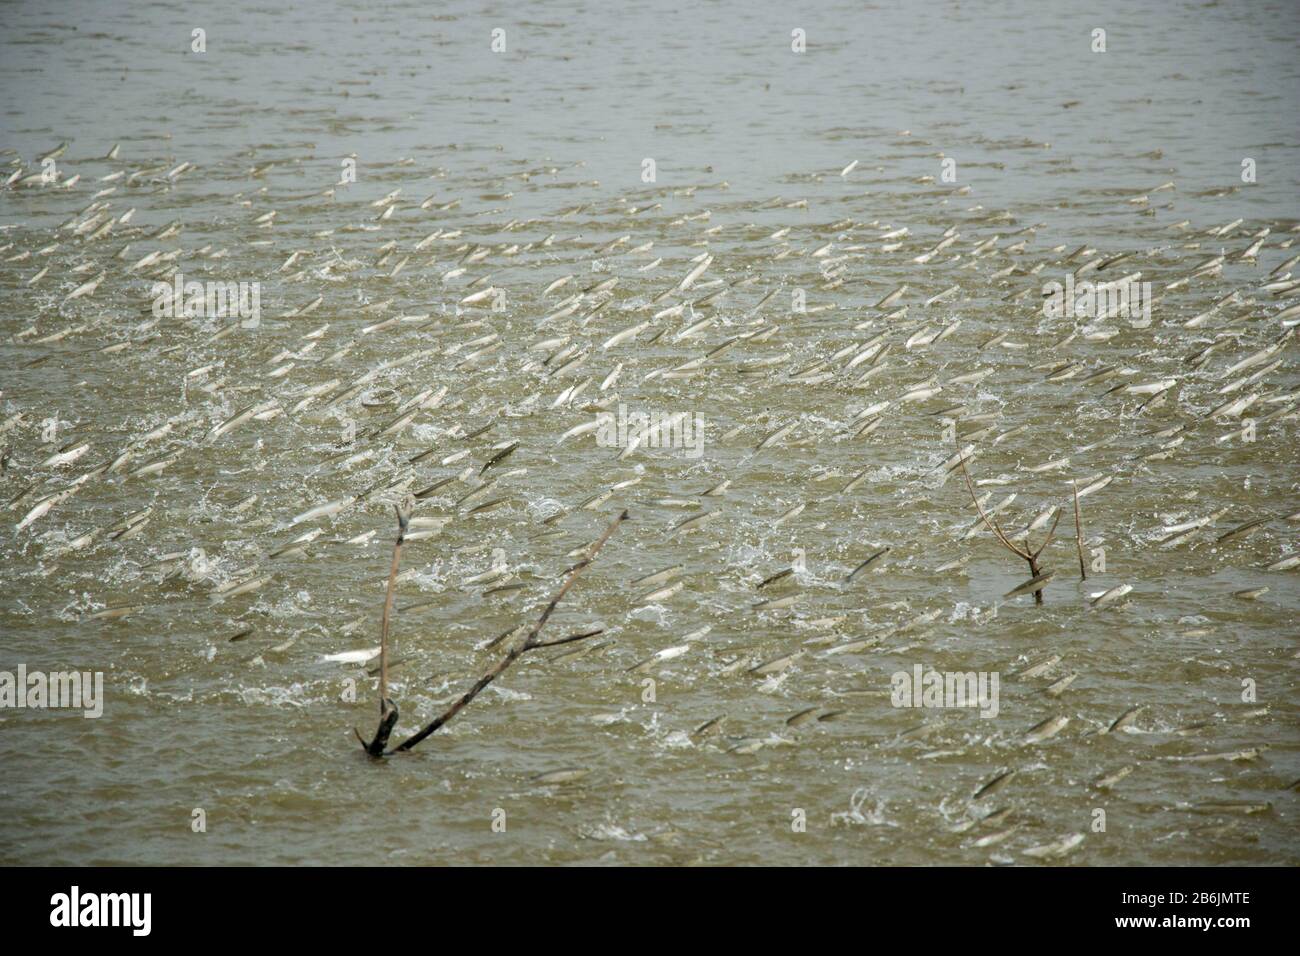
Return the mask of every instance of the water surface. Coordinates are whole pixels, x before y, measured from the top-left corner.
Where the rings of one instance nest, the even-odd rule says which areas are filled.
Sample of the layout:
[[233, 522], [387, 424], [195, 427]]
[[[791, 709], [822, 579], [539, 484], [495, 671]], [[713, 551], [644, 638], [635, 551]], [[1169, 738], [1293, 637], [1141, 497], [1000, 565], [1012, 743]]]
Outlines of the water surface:
[[[1230, 376], [1230, 366], [1279, 341], [1290, 297], [1262, 289], [1270, 271], [1295, 255], [1299, 186], [1295, 5], [995, 3], [889, 4], [314, 3], [288, 8], [239, 2], [0, 6], [1, 145], [31, 173], [60, 141], [59, 185], [14, 187], [0, 195], [0, 423], [8, 421], [0, 546], [0, 669], [104, 671], [104, 717], [54, 710], [0, 711], [0, 860], [31, 863], [320, 863], [1035, 864], [1034, 850], [1081, 833], [1068, 864], [1295, 864], [1297, 571], [1266, 571], [1296, 549], [1295, 345]], [[490, 639], [537, 617], [580, 550], [625, 506], [632, 516], [562, 604], [547, 634], [606, 628], [581, 657], [534, 652], [411, 756], [368, 762], [352, 734], [376, 721], [375, 667], [323, 659], [376, 646], [397, 502], [449, 477], [414, 513], [449, 521], [404, 549], [394, 625], [393, 695], [411, 732], [500, 657]], [[1086, 546], [1105, 550], [1106, 569], [1079, 583], [1071, 513], [1042, 559], [1056, 573], [1042, 604], [1001, 597], [1029, 575], [987, 532], [963, 539], [976, 516], [960, 474], [946, 476], [948, 418], [977, 450], [970, 471], [1012, 532], [1070, 496], [1071, 481], [1114, 480], [1082, 501]], [[1133, 256], [1090, 277], [1141, 274], [1157, 295], [1150, 324], [1043, 316], [1042, 284], [1122, 252]], [[631, 455], [564, 432], [620, 405], [702, 418], [703, 454], [648, 448]], [[890, 675], [916, 666], [1000, 674], [999, 715], [891, 707]], [[213, 341], [230, 319], [153, 317], [152, 280], [259, 282], [261, 323]], [[1209, 412], [1254, 393], [1257, 441], [1223, 440], [1243, 419]], [[682, 590], [648, 602], [637, 578], [678, 564]], [[379, 435], [409, 400], [447, 392], [395, 434]], [[1169, 547], [1162, 529], [1223, 511], [1213, 524]], [[19, 530], [32, 505], [89, 474], [73, 494]], [[542, 325], [574, 293], [616, 276], [617, 285]], [[251, 404], [268, 413], [210, 441], [210, 430]], [[708, 627], [683, 654], [637, 672], [634, 665]], [[336, 515], [292, 524], [308, 508], [366, 493]], [[803, 649], [804, 656], [775, 676], [748, 674], [753, 665]], [[1054, 715], [1070, 718], [1061, 733], [1036, 745], [1024, 733]], [[1162, 402], [1109, 388], [1175, 380]], [[1134, 590], [1115, 606], [1091, 609], [1090, 595], [1126, 583]], [[91, 449], [66, 466], [41, 463], [80, 440]], [[501, 309], [461, 300], [486, 287], [504, 290]], [[1144, 705], [1128, 732], [1099, 733], [1134, 705]], [[689, 289], [674, 291], [703, 253], [714, 261]], [[669, 533], [680, 520], [717, 509], [701, 530]], [[971, 794], [1009, 768], [1017, 777], [976, 801]], [[863, 410], [884, 402], [879, 426], [859, 435]], [[848, 366], [881, 333], [889, 353]], [[536, 776], [573, 767], [582, 779], [549, 785]], [[1253, 534], [1217, 542], [1232, 527], [1265, 516]], [[222, 587], [265, 577], [258, 590], [223, 598]], [[882, 547], [888, 555], [847, 584], [844, 577]], [[800, 571], [764, 589], [755, 585], [798, 560]], [[145, 524], [115, 539], [121, 522], [147, 509]], [[760, 452], [763, 436], [794, 422], [793, 432]], [[645, 330], [607, 349], [611, 335], [644, 322]], [[509, 577], [467, 584], [503, 561]], [[786, 723], [810, 706], [833, 719]], [[307, 548], [270, 555], [314, 530]], [[826, 650], [874, 637], [858, 654]], [[103, 271], [93, 295], [67, 297]], [[357, 182], [336, 187], [349, 156]], [[906, 283], [893, 309], [873, 306]], [[511, 457], [478, 473], [510, 441]], [[1219, 341], [1204, 365], [1185, 360]]]

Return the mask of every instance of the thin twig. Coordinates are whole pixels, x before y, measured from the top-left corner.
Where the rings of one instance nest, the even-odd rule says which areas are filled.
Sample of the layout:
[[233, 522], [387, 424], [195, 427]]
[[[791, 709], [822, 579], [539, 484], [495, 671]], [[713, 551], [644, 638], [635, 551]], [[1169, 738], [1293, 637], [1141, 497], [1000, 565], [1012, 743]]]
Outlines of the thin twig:
[[544, 648], [558, 646], [590, 638], [605, 632], [605, 628], [599, 628], [589, 631], [581, 632], [548, 641], [539, 641], [533, 646], [536, 648]]
[[[1061, 507], [1056, 507], [1052, 524], [1043, 542], [1037, 550], [1031, 551], [1027, 535], [1025, 547], [1023, 550], [1011, 542], [998, 523], [985, 512], [976, 492], [973, 482], [965, 464], [965, 456], [961, 451], [958, 438], [958, 461], [972, 500], [986, 527], [993, 532], [1003, 546], [1029, 564], [1031, 578], [1039, 576], [1041, 570], [1037, 560], [1053, 539], [1061, 514]], [[1043, 593], [1040, 589], [1034, 592], [1035, 604], [1043, 604]]]
[[1081, 577], [1081, 581], [1086, 581], [1086, 566], [1084, 556], [1081, 523], [1081, 517], [1077, 484], [1077, 480], [1072, 481], [1073, 489], [1073, 499], [1076, 530], [1076, 543]]
[[373, 740], [367, 742], [354, 727], [354, 732], [368, 754], [373, 757], [384, 756], [388, 741], [399, 716], [397, 707], [388, 695], [388, 642], [390, 620], [395, 591], [395, 585], [405, 533], [409, 525], [410, 512], [400, 506], [395, 506], [399, 527], [392, 556], [381, 623], [380, 674], [380, 721]]
[[384, 703], [388, 698], [388, 639], [390, 627], [390, 618], [394, 600], [395, 584], [405, 534], [409, 524], [409, 516], [399, 506], [395, 506], [399, 525], [399, 530], [394, 546], [381, 625], [380, 695], [382, 712]]
[[[1062, 509], [1058, 506], [1055, 510], [1053, 522], [1042, 544], [1028, 559], [1032, 575], [1036, 577], [1042, 572], [1037, 560], [1053, 538], [1060, 519]], [[1034, 592], [1035, 604], [1041, 605], [1043, 601], [1043, 590], [1041, 588]]]
[[986, 514], [975, 491], [973, 483], [965, 465], [965, 456], [961, 454], [959, 449], [959, 463], [973, 502], [988, 529], [993, 532], [1003, 546], [1025, 560], [1031, 560], [1031, 556], [1027, 551], [1023, 551], [1015, 546], [1002, 531], [999, 525]]
[[537, 637], [560, 602], [574, 583], [579, 573], [590, 564], [619, 525], [628, 518], [628, 511], [622, 511], [612, 522], [600, 538], [594, 544], [586, 557], [571, 568], [567, 579], [543, 611], [537, 622], [525, 638], [514, 645], [500, 662], [482, 676], [459, 698], [445, 711], [420, 731], [402, 742], [393, 752], [403, 752], [408, 751], [448, 722], [523, 654], [539, 647], [553, 646], [593, 636], [600, 631], [589, 632], [552, 642], [539, 642]]
[[1055, 509], [1053, 522], [1042, 545], [1038, 549], [1032, 553], [1031, 557], [1036, 560], [1050, 543], [1053, 538], [1061, 516], [1062, 509], [1059, 506]]

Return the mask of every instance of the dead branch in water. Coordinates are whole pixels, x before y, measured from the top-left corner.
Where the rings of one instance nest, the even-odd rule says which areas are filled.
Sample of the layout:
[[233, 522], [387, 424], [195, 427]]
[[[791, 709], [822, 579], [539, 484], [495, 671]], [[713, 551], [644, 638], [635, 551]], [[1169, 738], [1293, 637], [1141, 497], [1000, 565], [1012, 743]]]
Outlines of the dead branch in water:
[[1072, 480], [1073, 498], [1076, 532], [1076, 543], [1081, 577], [1081, 581], [1086, 581], [1086, 568], [1084, 556], [1081, 523], [1081, 517], [1077, 484], [1077, 480]]
[[399, 716], [397, 707], [388, 695], [388, 641], [396, 578], [405, 534], [409, 525], [410, 513], [399, 506], [395, 506], [399, 527], [398, 534], [395, 541], [382, 616], [381, 631], [380, 666], [380, 722], [373, 740], [368, 743], [354, 727], [354, 732], [369, 755], [373, 757], [383, 756], [393, 729]]
[[[986, 514], [979, 500], [972, 480], [966, 467], [964, 455], [959, 446], [958, 451], [960, 467], [973, 503], [985, 525], [995, 536], [1001, 545], [1028, 563], [1031, 571], [1031, 579], [1037, 577], [1041, 572], [1038, 559], [1053, 538], [1061, 515], [1061, 508], [1056, 508], [1052, 524], [1043, 542], [1037, 550], [1029, 550], [1028, 539], [1026, 535], [1026, 546], [1021, 548], [1014, 544], [1001, 528], [995, 519]], [[1043, 604], [1042, 588], [1034, 592], [1035, 604]]]
[[481, 677], [445, 711], [420, 731], [407, 739], [394, 749], [393, 753], [408, 751], [448, 722], [522, 655], [537, 648], [555, 646], [594, 636], [602, 630], [590, 631], [551, 641], [542, 642], [538, 639], [541, 631], [558, 605], [575, 581], [579, 573], [591, 563], [620, 524], [630, 516], [625, 509], [612, 522], [583, 559], [570, 568], [567, 579], [543, 611], [537, 622], [524, 639], [513, 646], [499, 663]]

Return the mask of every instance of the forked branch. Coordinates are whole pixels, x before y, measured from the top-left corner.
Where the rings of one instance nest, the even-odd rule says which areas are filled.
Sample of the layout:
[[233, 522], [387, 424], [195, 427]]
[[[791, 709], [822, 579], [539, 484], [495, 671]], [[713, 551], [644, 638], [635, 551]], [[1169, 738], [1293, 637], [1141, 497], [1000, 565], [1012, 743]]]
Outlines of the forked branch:
[[1032, 557], [1035, 561], [1050, 543], [1053, 538], [1061, 516], [1062, 509], [1058, 506], [1054, 512], [1053, 522], [1042, 544], [1037, 550], [1032, 553]]
[[[972, 501], [986, 527], [992, 532], [1003, 547], [1028, 563], [1032, 578], [1037, 577], [1041, 571], [1038, 560], [1053, 538], [1061, 515], [1061, 508], [1056, 508], [1051, 526], [1042, 544], [1035, 550], [1030, 550], [1027, 536], [1024, 548], [1018, 547], [1005, 533], [995, 519], [986, 513], [977, 495], [974, 484], [966, 467], [966, 457], [958, 447], [959, 464]], [[1034, 592], [1035, 604], [1043, 604], [1042, 588]]]
[[589, 566], [619, 525], [629, 517], [627, 511], [622, 511], [593, 545], [586, 556], [569, 570], [567, 579], [543, 611], [537, 622], [528, 634], [511, 648], [498, 664], [484, 674], [459, 698], [445, 711], [421, 730], [404, 741], [392, 753], [408, 751], [447, 723], [521, 656], [531, 650], [563, 644], [594, 636], [602, 630], [589, 631], [552, 641], [539, 641], [540, 633], [559, 603], [571, 588], [579, 573]]
[[959, 464], [973, 503], [985, 525], [997, 538], [1002, 545], [1013, 553], [1025, 560], [1030, 561], [1032, 557], [1027, 550], [1022, 550], [1009, 540], [996, 521], [986, 514], [976, 492], [971, 478], [965, 464], [965, 458], [963, 454], [959, 459]]

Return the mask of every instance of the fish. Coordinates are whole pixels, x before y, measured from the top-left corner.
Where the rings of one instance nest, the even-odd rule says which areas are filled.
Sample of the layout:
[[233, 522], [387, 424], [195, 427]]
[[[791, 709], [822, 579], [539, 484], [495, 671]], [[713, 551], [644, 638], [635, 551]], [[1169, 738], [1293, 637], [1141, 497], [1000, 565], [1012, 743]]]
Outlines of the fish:
[[886, 546], [871, 555], [857, 566], [845, 577], [845, 583], [852, 583], [855, 578], [869, 567], [875, 562], [889, 552], [891, 548]]
[[632, 587], [653, 587], [664, 583], [681, 574], [684, 570], [685, 565], [677, 564], [661, 570], [636, 579], [632, 583]]
[[86, 454], [91, 448], [90, 442], [78, 441], [66, 444], [55, 453], [41, 462], [41, 467], [59, 467], [74, 462]]
[[1063, 857], [1084, 842], [1086, 836], [1081, 833], [1072, 833], [1053, 842], [1032, 847], [1023, 851], [1023, 855], [1037, 859], [1050, 859]]
[[804, 650], [777, 656], [761, 662], [750, 669], [750, 673], [757, 676], [766, 676], [780, 673], [799, 662], [805, 655]]
[[1096, 779], [1093, 785], [1096, 789], [1103, 790], [1109, 790], [1129, 775], [1135, 769], [1130, 765], [1126, 765], [1111, 773], [1106, 774]]
[[557, 785], [577, 782], [589, 776], [590, 770], [578, 767], [567, 767], [543, 772], [533, 776], [532, 782], [541, 785]]
[[1045, 585], [1055, 577], [1055, 572], [1050, 571], [1039, 574], [1017, 586], [1002, 596], [1005, 600], [1025, 594], [1042, 590]]
[[718, 516], [717, 510], [705, 512], [696, 516], [686, 518], [672, 527], [669, 532], [671, 534], [699, 529], [705, 523], [712, 520]]
[[786, 568], [769, 576], [756, 585], [756, 589], [760, 589], [794, 574], [794, 568]]
[[327, 517], [331, 517], [340, 513], [354, 504], [358, 500], [353, 496], [343, 498], [316, 506], [298, 515], [290, 521], [290, 527]]
[[677, 594], [683, 589], [685, 582], [678, 581], [673, 584], [651, 591], [637, 599], [634, 603], [641, 604], [651, 604], [666, 600]]
[[58, 504], [73, 495], [74, 489], [69, 489], [64, 491], [53, 493], [42, 498], [32, 507], [15, 527], [17, 531], [22, 531], [47, 514]]
[[1259, 746], [1236, 751], [1231, 751], [1218, 753], [1200, 754], [1188, 756], [1172, 755], [1164, 757], [1166, 761], [1197, 763], [1230, 762], [1251, 762], [1257, 759], [1270, 748], [1266, 746]]
[[370, 649], [362, 649], [339, 652], [322, 656], [321, 661], [326, 662], [352, 664], [363, 664], [380, 655], [380, 647]]
[[238, 583], [232, 583], [215, 591], [213, 596], [218, 599], [225, 600], [259, 590], [272, 580], [271, 574], [252, 578]]
[[1053, 698], [1059, 697], [1079, 676], [1078, 672], [1072, 672], [1054, 682], [1045, 689], [1044, 693]]
[[211, 442], [224, 435], [229, 433], [258, 415], [278, 407], [274, 401], [260, 404], [255, 403], [247, 405], [230, 417], [209, 431], [205, 440]]
[[1048, 718], [1035, 725], [1025, 732], [1023, 740], [1024, 744], [1037, 744], [1054, 737], [1070, 723], [1070, 718], [1063, 715], [1058, 715]]
[[1091, 600], [1091, 607], [1096, 608], [1101, 607], [1115, 602], [1127, 595], [1133, 590], [1132, 586], [1127, 584], [1122, 584], [1111, 588], [1103, 592], [1099, 592], [1094, 595]]
[[117, 606], [111, 606], [87, 615], [81, 620], [88, 622], [111, 620], [117, 620], [130, 615], [142, 609], [142, 605], [121, 605]]
[[1011, 782], [1020, 772], [1015, 769], [1009, 769], [999, 773], [979, 786], [971, 796], [971, 800], [979, 800], [996, 792]]
[[788, 436], [796, 428], [797, 423], [790, 423], [771, 432], [762, 439], [755, 448], [756, 452], [771, 447], [782, 439]]
[[1241, 524], [1220, 535], [1216, 543], [1220, 544], [1232, 539], [1244, 536], [1252, 532], [1257, 530], [1272, 520], [1270, 516], [1265, 516]]
[[481, 475], [504, 460], [520, 447], [520, 442], [515, 441], [506, 444], [500, 447], [489, 459], [483, 466], [479, 473]]
[[1270, 802], [1228, 801], [1206, 801], [1195, 804], [1190, 808], [1193, 812], [1219, 814], [1253, 815], [1271, 812], [1274, 805]]
[[1060, 654], [1052, 654], [1034, 661], [1028, 664], [1017, 672], [1016, 676], [1026, 679], [1032, 679], [1048, 673], [1059, 664], [1062, 658]]
[[871, 637], [864, 639], [851, 641], [831, 647], [824, 653], [827, 657], [845, 654], [856, 654], [879, 645], [880, 637]]
[[657, 664], [665, 662], [682, 656], [690, 651], [692, 645], [688, 643], [661, 649], [626, 669], [630, 672], [642, 672]]
[[1103, 733], [1115, 733], [1126, 729], [1132, 726], [1137, 717], [1145, 709], [1145, 705], [1136, 705], [1123, 712], [1116, 720], [1111, 723]]

